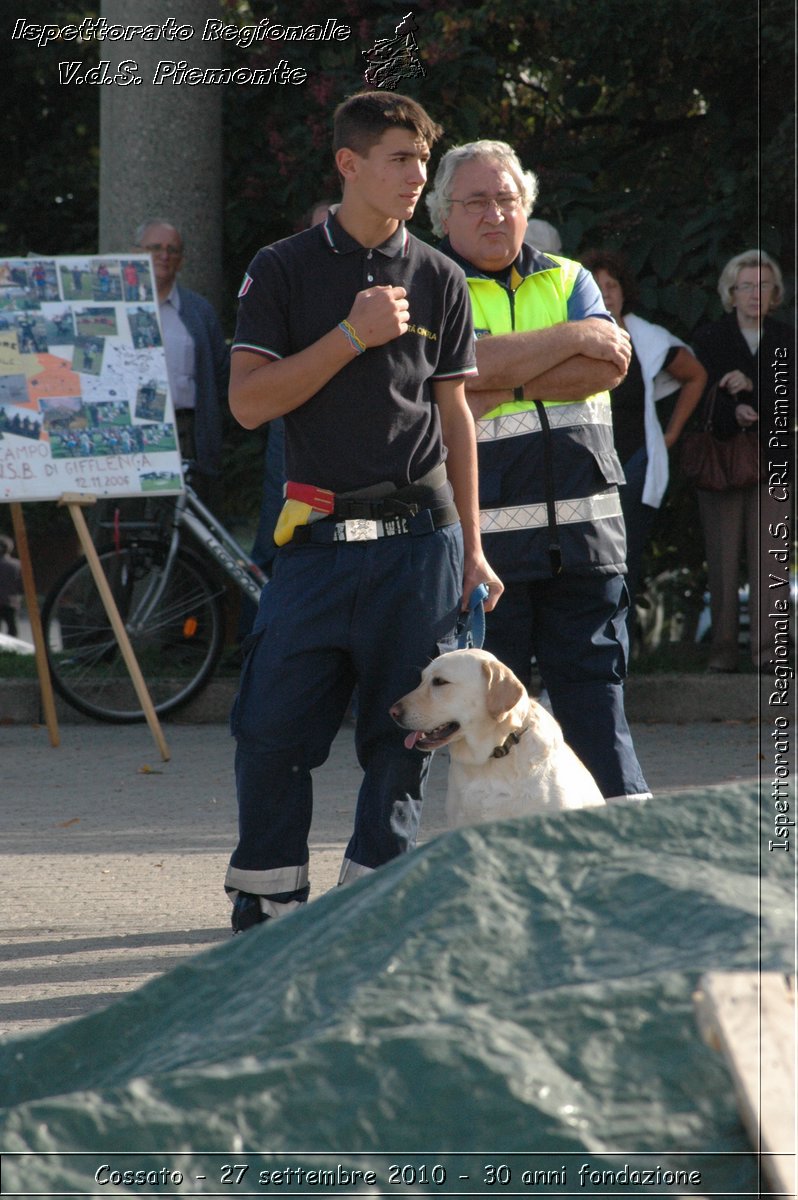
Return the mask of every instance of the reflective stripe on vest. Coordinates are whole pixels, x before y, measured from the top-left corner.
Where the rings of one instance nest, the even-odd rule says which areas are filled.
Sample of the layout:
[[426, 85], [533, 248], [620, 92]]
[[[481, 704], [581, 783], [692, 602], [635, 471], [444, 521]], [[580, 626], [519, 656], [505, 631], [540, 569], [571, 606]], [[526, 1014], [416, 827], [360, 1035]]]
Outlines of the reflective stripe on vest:
[[[546, 527], [548, 523], [547, 507], [545, 502], [511, 507], [483, 509], [480, 513], [480, 528], [482, 533], [499, 533]], [[555, 501], [557, 525], [591, 522], [620, 517], [622, 512], [618, 491], [578, 499]]]
[[[554, 428], [574, 427], [592, 425], [612, 425], [611, 405], [608, 398], [597, 397], [589, 400], [563, 404], [547, 404], [546, 409], [550, 426]], [[526, 410], [494, 417], [487, 417], [476, 420], [476, 436], [478, 442], [488, 442], [541, 431], [540, 418], [536, 410]]]

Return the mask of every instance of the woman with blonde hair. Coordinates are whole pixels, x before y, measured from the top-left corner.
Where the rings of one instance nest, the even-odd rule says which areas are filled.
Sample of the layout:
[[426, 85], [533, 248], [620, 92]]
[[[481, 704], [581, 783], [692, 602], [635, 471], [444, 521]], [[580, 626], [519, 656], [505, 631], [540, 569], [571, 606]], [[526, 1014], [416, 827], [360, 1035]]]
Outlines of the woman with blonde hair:
[[718, 385], [713, 424], [717, 437], [729, 437], [741, 429], [759, 440], [762, 466], [761, 483], [719, 492], [696, 489], [705, 542], [712, 624], [709, 671], [729, 673], [738, 670], [739, 594], [742, 555], [744, 550], [749, 584], [751, 659], [760, 668], [774, 655], [767, 621], [769, 576], [775, 563], [770, 550], [786, 548], [772, 531], [790, 517], [789, 487], [769, 486], [775, 476], [790, 481], [792, 473], [792, 418], [780, 421], [779, 365], [792, 361], [793, 330], [769, 315], [784, 297], [782, 274], [777, 263], [765, 252], [754, 248], [731, 258], [722, 270], [717, 287], [726, 315], [699, 330], [694, 338], [695, 353], [707, 371], [706, 397], [714, 384]]

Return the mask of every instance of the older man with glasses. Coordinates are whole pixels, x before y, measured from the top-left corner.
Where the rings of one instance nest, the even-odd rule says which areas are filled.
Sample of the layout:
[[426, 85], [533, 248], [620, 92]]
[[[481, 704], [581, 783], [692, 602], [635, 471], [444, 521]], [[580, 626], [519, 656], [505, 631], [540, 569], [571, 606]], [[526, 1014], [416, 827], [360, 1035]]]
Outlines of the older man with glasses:
[[226, 404], [229, 367], [229, 352], [215, 309], [204, 297], [178, 283], [178, 275], [184, 261], [184, 244], [181, 234], [171, 222], [161, 219], [151, 219], [140, 226], [135, 233], [136, 248], [151, 255], [162, 329], [167, 370], [182, 456], [196, 464], [192, 483], [200, 495], [211, 507], [218, 507], [223, 435], [223, 415]]
[[617, 487], [624, 477], [614, 448], [609, 391], [623, 379], [630, 359], [629, 336], [615, 324], [590, 273], [576, 262], [537, 250], [523, 242], [538, 183], [507, 143], [484, 140], [450, 149], [440, 162], [428, 204], [436, 233], [445, 235], [439, 248], [463, 268], [467, 277], [476, 335], [478, 377], [466, 379], [466, 395], [477, 422], [481, 530], [487, 556], [506, 585], [502, 603], [489, 615], [485, 645], [528, 684], [533, 655], [567, 741], [591, 771], [606, 799], [643, 799], [650, 795], [635, 753], [624, 709], [623, 688], [628, 652], [625, 530]]

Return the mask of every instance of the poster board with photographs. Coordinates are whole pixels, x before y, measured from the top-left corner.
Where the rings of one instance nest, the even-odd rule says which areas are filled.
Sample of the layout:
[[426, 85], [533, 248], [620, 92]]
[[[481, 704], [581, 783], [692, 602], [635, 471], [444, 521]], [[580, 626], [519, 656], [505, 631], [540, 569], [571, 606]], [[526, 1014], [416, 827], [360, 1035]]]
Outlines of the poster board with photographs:
[[151, 261], [146, 255], [85, 256], [0, 258], [0, 502], [55, 500], [67, 493], [117, 497], [178, 493], [183, 489], [181, 459], [168, 378]]

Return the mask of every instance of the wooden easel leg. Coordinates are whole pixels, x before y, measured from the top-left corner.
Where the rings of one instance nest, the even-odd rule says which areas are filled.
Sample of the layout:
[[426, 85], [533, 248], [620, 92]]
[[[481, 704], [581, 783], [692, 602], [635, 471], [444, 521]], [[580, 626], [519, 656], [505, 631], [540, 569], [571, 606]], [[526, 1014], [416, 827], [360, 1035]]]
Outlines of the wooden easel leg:
[[78, 495], [65, 495], [60, 502], [67, 505], [76, 528], [80, 542], [108, 616], [118, 644], [146, 719], [164, 762], [170, 760], [170, 753], [162, 732], [158, 718], [128, 636], [87, 526], [81, 505], [87, 502], [85, 497]]
[[13, 502], [10, 505], [15, 541], [20, 560], [27, 611], [32, 633], [43, 709], [51, 745], [57, 748], [60, 744], [60, 735], [56, 713], [51, 678], [46, 653], [34, 577], [22, 507], [21, 503]]

